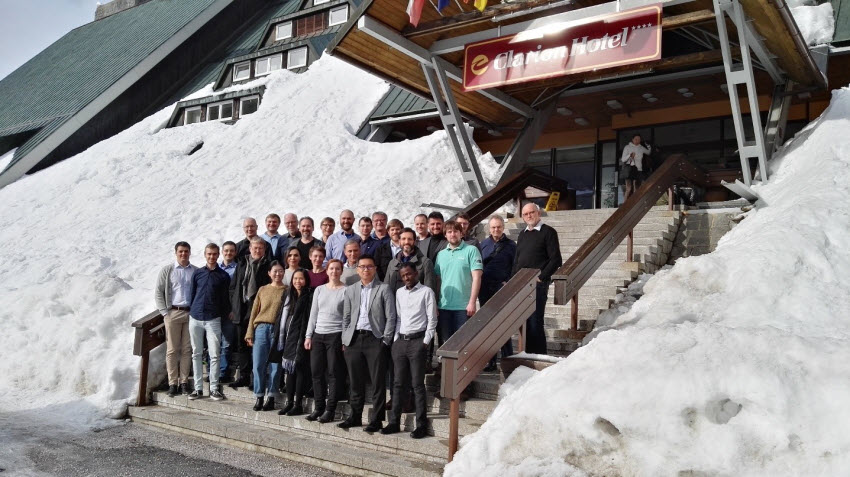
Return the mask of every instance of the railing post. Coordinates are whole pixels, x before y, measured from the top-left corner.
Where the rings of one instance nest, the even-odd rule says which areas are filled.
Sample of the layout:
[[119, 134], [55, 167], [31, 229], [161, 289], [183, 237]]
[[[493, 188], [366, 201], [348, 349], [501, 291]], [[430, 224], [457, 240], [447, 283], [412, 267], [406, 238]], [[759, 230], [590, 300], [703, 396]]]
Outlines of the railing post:
[[668, 210], [671, 211], [674, 209], [673, 204], [674, 195], [673, 192], [673, 187], [669, 187], [668, 190]]
[[628, 233], [627, 241], [626, 262], [631, 262], [634, 260], [633, 251], [634, 244], [633, 243], [634, 231], [633, 229]]
[[525, 352], [526, 336], [526, 327], [527, 321], [521, 325], [519, 332], [518, 347], [518, 352]]
[[136, 406], [143, 406], [147, 405], [147, 383], [148, 377], [149, 355], [149, 351], [145, 350], [141, 357], [140, 371], [138, 392]]
[[450, 407], [449, 438], [449, 451], [448, 462], [452, 462], [454, 454], [457, 452], [458, 446], [458, 436], [459, 414], [459, 397], [451, 398]]
[[578, 330], [578, 292], [577, 292], [572, 298], [571, 313], [570, 317], [571, 323], [571, 330]]

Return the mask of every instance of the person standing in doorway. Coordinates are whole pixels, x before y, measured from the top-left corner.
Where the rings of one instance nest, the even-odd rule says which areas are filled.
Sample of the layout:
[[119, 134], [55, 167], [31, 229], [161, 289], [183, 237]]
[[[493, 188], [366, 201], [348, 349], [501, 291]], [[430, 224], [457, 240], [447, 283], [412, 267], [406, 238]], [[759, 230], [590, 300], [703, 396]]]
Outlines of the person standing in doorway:
[[641, 135], [635, 134], [630, 142], [625, 146], [621, 157], [622, 167], [622, 173], [624, 180], [624, 200], [627, 200], [640, 184], [643, 178], [644, 162], [644, 157], [651, 153], [651, 146], [647, 145], [642, 145], [642, 139]]

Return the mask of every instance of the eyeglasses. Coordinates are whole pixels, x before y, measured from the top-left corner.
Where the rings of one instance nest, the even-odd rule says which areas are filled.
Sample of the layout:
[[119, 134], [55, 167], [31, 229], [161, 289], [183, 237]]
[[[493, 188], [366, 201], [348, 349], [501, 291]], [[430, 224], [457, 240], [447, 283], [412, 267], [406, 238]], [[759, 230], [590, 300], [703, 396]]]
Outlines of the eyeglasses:
[[372, 265], [360, 265], [362, 266], [357, 266], [358, 269], [363, 270], [371, 270], [376, 268], [376, 266]]

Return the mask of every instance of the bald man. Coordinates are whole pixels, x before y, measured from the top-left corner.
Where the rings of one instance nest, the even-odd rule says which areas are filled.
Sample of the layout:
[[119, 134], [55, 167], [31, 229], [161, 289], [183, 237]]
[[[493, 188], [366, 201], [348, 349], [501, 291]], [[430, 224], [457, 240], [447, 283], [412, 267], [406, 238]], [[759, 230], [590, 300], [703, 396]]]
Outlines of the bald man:
[[354, 231], [353, 227], [355, 218], [354, 214], [351, 210], [345, 209], [340, 214], [339, 220], [340, 230], [328, 237], [326, 248], [326, 257], [324, 265], [326, 266], [329, 259], [337, 259], [346, 262], [345, 252], [344, 254], [345, 245], [348, 241], [353, 239], [360, 240], [359, 235]]

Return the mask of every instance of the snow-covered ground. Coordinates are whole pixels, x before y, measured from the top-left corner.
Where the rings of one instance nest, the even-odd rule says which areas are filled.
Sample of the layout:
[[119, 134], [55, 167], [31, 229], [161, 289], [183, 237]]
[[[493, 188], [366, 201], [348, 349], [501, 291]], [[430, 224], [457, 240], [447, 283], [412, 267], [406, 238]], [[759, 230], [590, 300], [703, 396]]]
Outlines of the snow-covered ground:
[[850, 87], [835, 91], [830, 105], [821, 117], [798, 134], [772, 163], [771, 181], [756, 188], [762, 199], [746, 218], [722, 239], [712, 254], [681, 259], [670, 269], [660, 271], [644, 285], [642, 298], [594, 339], [565, 360], [538, 373], [503, 399], [480, 431], [466, 438], [455, 460], [447, 467], [447, 476], [487, 475], [516, 476], [614, 475], [635, 476], [726, 475], [845, 475], [850, 467], [850, 338], [850, 204]]
[[[382, 81], [334, 58], [325, 57], [300, 76], [281, 70], [261, 80], [268, 88], [258, 111], [229, 126], [215, 121], [163, 130], [172, 108], [166, 108], [118, 135], [70, 159], [0, 190], [0, 286], [0, 377], [0, 410], [44, 408], [85, 399], [76, 409], [94, 409], [93, 415], [120, 415], [135, 394], [139, 359], [132, 355], [133, 331], [129, 324], [154, 309], [153, 289], [159, 268], [174, 260], [173, 244], [184, 239], [193, 245], [193, 263], [203, 263], [202, 251], [205, 243], [242, 239], [241, 218], [254, 215], [260, 221], [270, 212], [310, 215], [318, 222], [324, 216], [338, 217], [340, 210], [351, 207], [359, 217], [380, 209], [410, 225], [422, 202], [462, 205], [471, 201], [444, 131], [416, 140], [390, 144], [371, 143], [355, 138], [355, 131], [389, 87]], [[494, 181], [497, 167], [488, 154], [480, 160], [486, 180]], [[162, 376], [162, 352], [153, 357], [153, 377]], [[204, 147], [191, 156], [186, 154], [202, 141]]]

